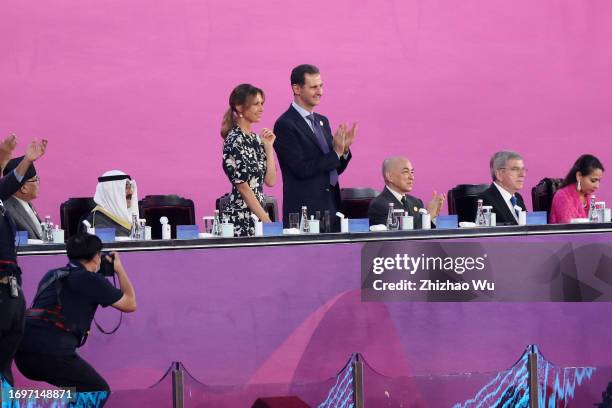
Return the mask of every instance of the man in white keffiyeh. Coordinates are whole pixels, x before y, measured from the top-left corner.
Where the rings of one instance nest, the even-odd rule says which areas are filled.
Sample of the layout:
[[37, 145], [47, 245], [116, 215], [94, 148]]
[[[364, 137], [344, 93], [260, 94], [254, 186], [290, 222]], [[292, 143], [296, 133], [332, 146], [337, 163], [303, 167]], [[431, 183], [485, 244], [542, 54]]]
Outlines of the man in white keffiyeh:
[[127, 174], [119, 170], [112, 170], [104, 173], [98, 180], [94, 200], [97, 205], [86, 218], [93, 228], [115, 228], [117, 236], [129, 236], [132, 225], [133, 214], [139, 219], [137, 188], [136, 182]]

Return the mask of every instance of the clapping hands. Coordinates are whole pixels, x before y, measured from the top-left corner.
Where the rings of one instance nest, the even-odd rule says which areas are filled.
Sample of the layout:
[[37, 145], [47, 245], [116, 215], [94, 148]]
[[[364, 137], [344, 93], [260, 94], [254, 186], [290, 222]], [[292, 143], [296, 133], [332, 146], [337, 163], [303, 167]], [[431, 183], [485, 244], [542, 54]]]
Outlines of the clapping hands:
[[353, 142], [356, 134], [357, 128], [357, 123], [353, 123], [350, 130], [348, 124], [344, 123], [345, 124], [340, 124], [333, 138], [333, 147], [337, 154], [340, 156], [344, 155], [348, 153]]
[[438, 194], [434, 189], [431, 200], [429, 202], [426, 207], [428, 211], [432, 218], [432, 219], [438, 216], [446, 199], [445, 194]]

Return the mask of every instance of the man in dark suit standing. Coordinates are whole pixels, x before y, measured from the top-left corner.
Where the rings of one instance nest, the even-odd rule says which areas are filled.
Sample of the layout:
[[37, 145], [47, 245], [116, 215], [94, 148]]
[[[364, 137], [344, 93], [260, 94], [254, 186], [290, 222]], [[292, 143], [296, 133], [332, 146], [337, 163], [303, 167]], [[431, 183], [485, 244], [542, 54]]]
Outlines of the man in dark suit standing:
[[335, 214], [340, 207], [340, 189], [337, 178], [346, 168], [352, 156], [350, 150], [356, 131], [356, 123], [349, 129], [348, 125], [342, 124], [333, 136], [328, 118], [313, 111], [319, 103], [323, 92], [323, 84], [318, 68], [312, 65], [303, 64], [293, 69], [291, 73], [291, 84], [294, 96], [294, 101], [286, 112], [279, 117], [274, 126], [276, 141], [274, 146], [283, 176], [283, 223], [288, 226], [288, 213], [300, 213], [302, 206], [307, 206], [310, 215], [320, 210], [322, 217], [325, 211], [329, 211], [332, 223], [332, 230], [338, 231], [338, 223]]
[[494, 154], [490, 161], [490, 169], [493, 182], [489, 188], [483, 192], [479, 194], [477, 198], [483, 200], [483, 205], [489, 205], [493, 207], [493, 211], [496, 215], [496, 225], [518, 225], [518, 213], [520, 210], [527, 211], [522, 197], [518, 192], [523, 186], [527, 170], [524, 165], [522, 158], [518, 153], [511, 151], [499, 151]]
[[[42, 234], [41, 221], [31, 202], [38, 197], [40, 179], [37, 174], [33, 163], [29, 168], [24, 177], [25, 181], [17, 192], [11, 197], [5, 200], [4, 204], [8, 213], [13, 218], [18, 231], [27, 231], [29, 239], [42, 239]], [[14, 170], [22, 160], [23, 156], [9, 161], [3, 171], [3, 175], [6, 176]]]
[[414, 169], [410, 161], [404, 157], [392, 157], [384, 160], [382, 168], [383, 177], [385, 181], [385, 188], [370, 204], [368, 212], [369, 220], [370, 225], [386, 225], [390, 202], [394, 204], [394, 210], [402, 209], [415, 219], [414, 223], [415, 229], [421, 229], [421, 217], [418, 213], [420, 209], [426, 208], [431, 217], [432, 221], [437, 217], [445, 201], [445, 195], [434, 192], [431, 200], [425, 208], [422, 199], [406, 194], [413, 189], [414, 177]]

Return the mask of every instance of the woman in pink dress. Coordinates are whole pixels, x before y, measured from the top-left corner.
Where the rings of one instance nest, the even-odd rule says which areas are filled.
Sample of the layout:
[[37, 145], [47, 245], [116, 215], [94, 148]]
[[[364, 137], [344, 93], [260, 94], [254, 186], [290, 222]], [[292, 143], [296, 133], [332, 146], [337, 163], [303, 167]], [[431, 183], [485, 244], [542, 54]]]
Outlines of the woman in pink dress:
[[558, 189], [553, 198], [549, 220], [550, 224], [559, 223], [570, 223], [572, 218], [586, 218], [588, 214], [590, 198], [599, 187], [603, 175], [604, 169], [603, 165], [595, 156], [588, 154], [580, 156], [568, 173], [562, 184], [562, 188]]

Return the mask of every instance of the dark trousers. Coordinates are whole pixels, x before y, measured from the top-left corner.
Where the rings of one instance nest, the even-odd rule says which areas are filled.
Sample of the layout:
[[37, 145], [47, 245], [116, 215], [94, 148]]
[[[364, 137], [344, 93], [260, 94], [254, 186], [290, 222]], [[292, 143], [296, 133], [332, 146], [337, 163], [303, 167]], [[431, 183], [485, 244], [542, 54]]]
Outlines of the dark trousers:
[[24, 330], [25, 299], [21, 289], [17, 298], [10, 297], [10, 287], [6, 284], [0, 283], [0, 372], [5, 379], [14, 387], [14, 381], [11, 370], [11, 364], [23, 336]]
[[101, 375], [87, 362], [75, 353], [71, 355], [55, 355], [25, 352], [19, 351], [15, 357], [15, 362], [20, 371], [26, 378], [37, 381], [43, 381], [58, 387], [75, 387], [77, 392], [100, 391], [110, 391], [110, 387]]

